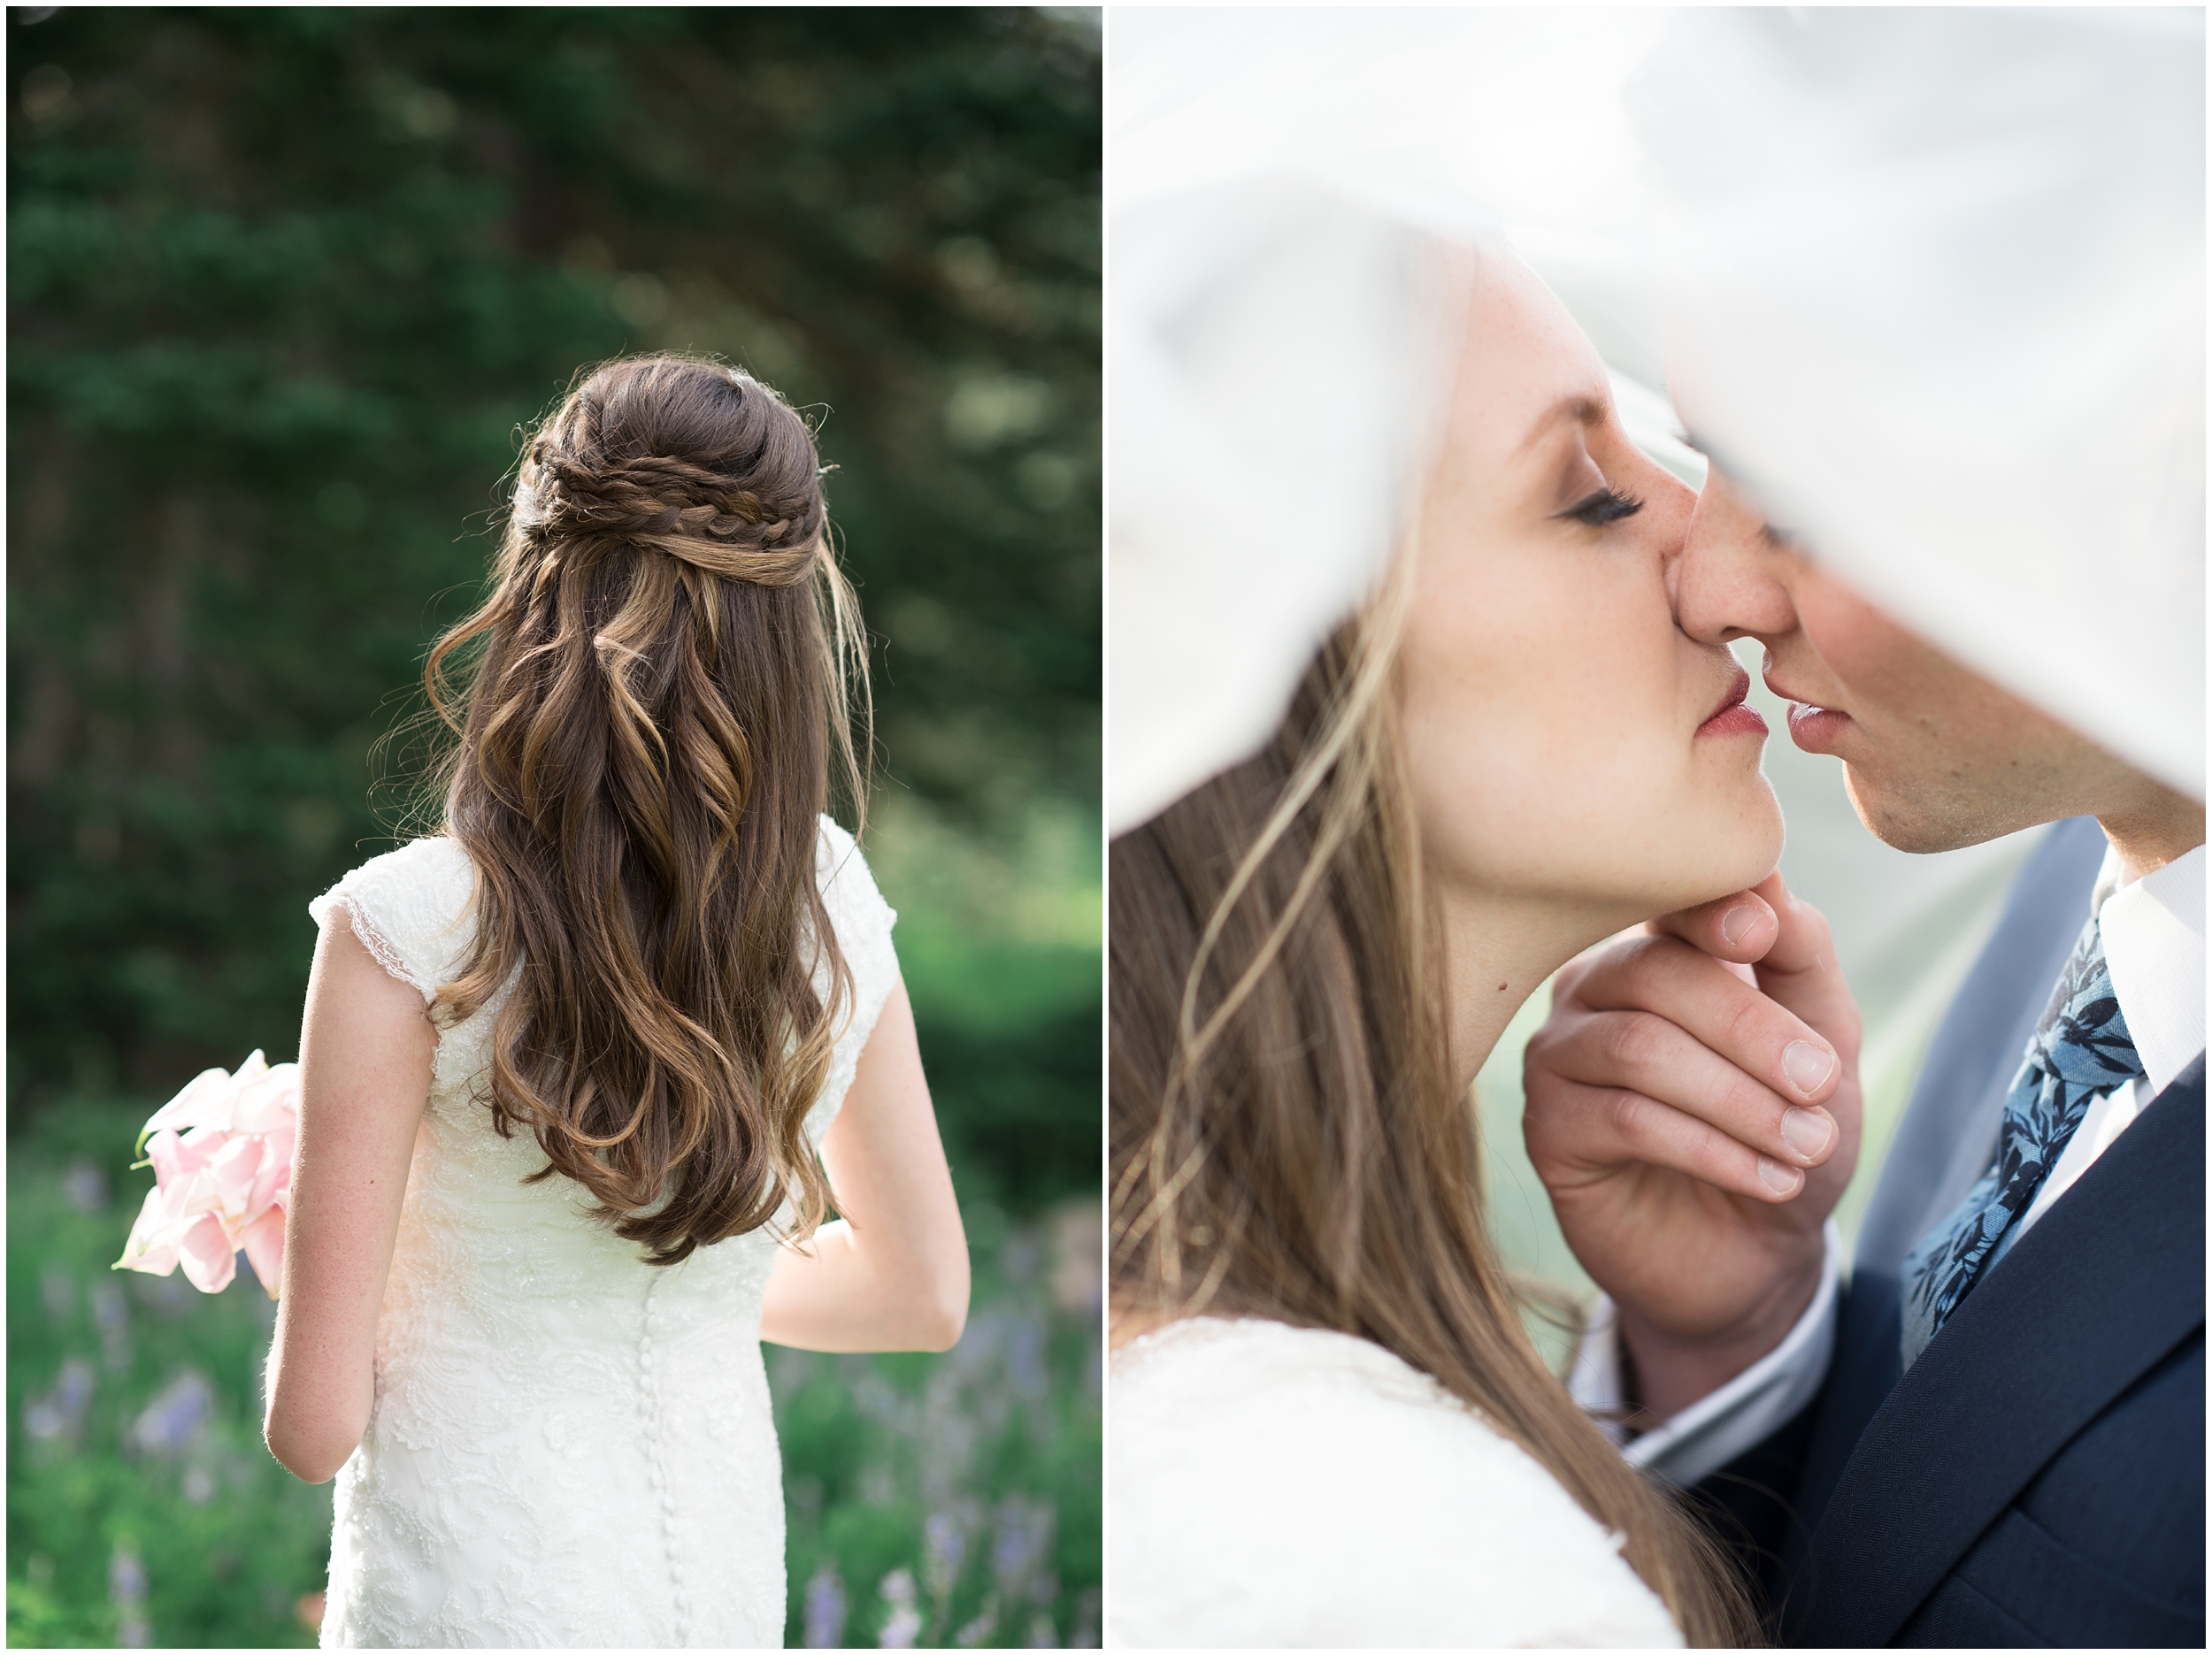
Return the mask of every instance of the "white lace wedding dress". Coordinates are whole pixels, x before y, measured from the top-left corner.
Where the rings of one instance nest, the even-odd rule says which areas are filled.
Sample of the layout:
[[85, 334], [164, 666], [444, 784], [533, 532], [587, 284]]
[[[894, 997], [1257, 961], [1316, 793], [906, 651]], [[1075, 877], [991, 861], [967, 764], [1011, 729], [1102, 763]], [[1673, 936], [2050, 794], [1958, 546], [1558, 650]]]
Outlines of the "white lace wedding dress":
[[[786, 1599], [780, 1462], [758, 1344], [759, 1314], [775, 1244], [759, 1230], [698, 1250], [680, 1266], [647, 1267], [635, 1246], [586, 1218], [582, 1187], [562, 1176], [523, 1185], [545, 1160], [526, 1131], [502, 1139], [476, 1094], [496, 1002], [442, 1035], [377, 1334], [375, 1407], [362, 1444], [338, 1475], [324, 1646], [780, 1646]], [[365, 863], [311, 907], [319, 924], [339, 906], [381, 964], [428, 997], [454, 974], [471, 941], [473, 867], [455, 840], [431, 838]], [[823, 819], [817, 873], [857, 1000], [807, 1129], [818, 1141], [841, 1103], [871, 1030], [898, 976], [886, 907], [849, 834]]]
[[1586, 1514], [1548, 1472], [1427, 1377], [1370, 1340], [1264, 1321], [1201, 1319], [1175, 1323], [1119, 1349], [1110, 1361], [1107, 1497], [1110, 1507], [1108, 1647], [1681, 1646], [1682, 1636], [1662, 1603], [1619, 1555], [1618, 1540]]

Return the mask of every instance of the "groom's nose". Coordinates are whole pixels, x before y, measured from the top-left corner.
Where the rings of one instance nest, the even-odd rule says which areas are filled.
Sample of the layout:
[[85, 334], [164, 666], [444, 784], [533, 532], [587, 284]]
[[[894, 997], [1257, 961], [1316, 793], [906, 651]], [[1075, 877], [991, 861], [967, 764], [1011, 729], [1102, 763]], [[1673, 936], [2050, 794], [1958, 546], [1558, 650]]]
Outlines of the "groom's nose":
[[1701, 642], [1723, 643], [1748, 635], [1770, 640], [1795, 630], [1798, 621], [1787, 579], [1797, 555], [1770, 535], [1758, 509], [1714, 467], [1699, 498], [1671, 583], [1677, 623], [1685, 632]]

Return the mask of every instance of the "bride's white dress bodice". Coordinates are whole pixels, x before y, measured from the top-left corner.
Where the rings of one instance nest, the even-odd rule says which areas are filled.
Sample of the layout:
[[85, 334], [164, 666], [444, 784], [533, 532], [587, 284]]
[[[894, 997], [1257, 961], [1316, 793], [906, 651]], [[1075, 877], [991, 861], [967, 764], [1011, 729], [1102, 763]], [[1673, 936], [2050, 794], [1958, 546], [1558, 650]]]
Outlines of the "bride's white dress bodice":
[[1263, 1321], [1201, 1319], [1176, 1323], [1118, 1350], [1110, 1360], [1107, 1491], [1110, 1511], [1106, 1643], [1110, 1647], [1681, 1646], [1681, 1635], [1661, 1601], [1624, 1560], [1610, 1536], [1532, 1459], [1425, 1375], [1376, 1344], [1351, 1336]]
[[[501, 1138], [480, 1095], [497, 1000], [441, 1036], [377, 1334], [375, 1408], [362, 1444], [339, 1475], [324, 1642], [325, 1646], [780, 1646], [785, 1612], [784, 1521], [780, 1460], [758, 1344], [760, 1308], [776, 1243], [759, 1230], [700, 1249], [672, 1268], [644, 1265], [638, 1247], [588, 1219], [582, 1187], [563, 1176], [524, 1184], [546, 1161], [527, 1131]], [[340, 905], [372, 954], [428, 999], [455, 975], [472, 940], [473, 868], [456, 841], [430, 838], [366, 862], [311, 906], [319, 924]], [[817, 1142], [837, 1111], [898, 971], [886, 907], [849, 834], [823, 819], [817, 874], [857, 1000], [807, 1127]]]

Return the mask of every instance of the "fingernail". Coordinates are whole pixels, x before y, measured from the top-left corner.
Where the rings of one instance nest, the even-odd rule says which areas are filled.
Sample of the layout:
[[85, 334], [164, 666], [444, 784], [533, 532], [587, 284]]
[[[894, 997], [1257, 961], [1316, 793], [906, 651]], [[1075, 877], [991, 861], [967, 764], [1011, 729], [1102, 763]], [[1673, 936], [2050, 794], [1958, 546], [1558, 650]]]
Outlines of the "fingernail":
[[1780, 1123], [1780, 1133], [1791, 1147], [1808, 1161], [1818, 1154], [1831, 1140], [1833, 1131], [1832, 1121], [1824, 1111], [1792, 1107], [1785, 1113]]
[[1753, 904], [1743, 904], [1730, 909], [1721, 919], [1721, 931], [1724, 942], [1732, 947], [1739, 945], [1754, 926], [1759, 916], [1759, 909]]
[[1836, 1061], [1833, 1055], [1807, 1042], [1795, 1040], [1787, 1046], [1783, 1055], [1783, 1069], [1791, 1084], [1807, 1096], [1811, 1096], [1833, 1071]]
[[1758, 1173], [1763, 1183], [1776, 1194], [1793, 1194], [1802, 1182], [1802, 1174], [1794, 1169], [1783, 1167], [1773, 1160], [1762, 1156], [1758, 1162]]

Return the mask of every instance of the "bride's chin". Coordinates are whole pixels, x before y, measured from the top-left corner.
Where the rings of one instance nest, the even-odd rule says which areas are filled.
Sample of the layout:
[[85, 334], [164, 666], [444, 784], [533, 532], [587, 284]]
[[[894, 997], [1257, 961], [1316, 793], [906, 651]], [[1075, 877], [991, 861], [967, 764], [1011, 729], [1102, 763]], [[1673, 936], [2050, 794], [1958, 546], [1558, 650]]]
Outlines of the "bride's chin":
[[1690, 864], [1678, 870], [1678, 879], [1671, 881], [1667, 899], [1649, 917], [1710, 902], [1756, 885], [1778, 869], [1786, 837], [1778, 805], [1761, 778], [1759, 800], [1750, 801], [1736, 823], [1701, 841]]
[[1728, 853], [1717, 857], [1709, 881], [1709, 893], [1696, 899], [1696, 902], [1710, 901], [1756, 885], [1778, 870], [1784, 845], [1784, 833], [1778, 808], [1771, 814], [1770, 825], [1761, 824], [1755, 830], [1745, 831], [1737, 844], [1719, 848]]

